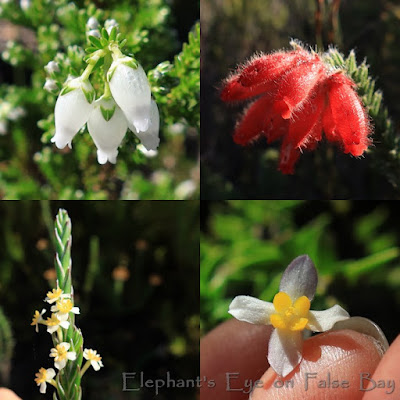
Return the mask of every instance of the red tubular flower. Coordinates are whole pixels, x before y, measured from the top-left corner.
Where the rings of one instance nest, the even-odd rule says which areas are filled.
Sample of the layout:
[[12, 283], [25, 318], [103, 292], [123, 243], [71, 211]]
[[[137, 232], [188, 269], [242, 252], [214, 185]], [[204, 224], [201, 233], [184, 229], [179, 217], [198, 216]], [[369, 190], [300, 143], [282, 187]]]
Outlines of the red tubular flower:
[[371, 130], [367, 113], [360, 99], [355, 91], [356, 85], [343, 71], [333, 70], [323, 62], [318, 54], [307, 51], [295, 43], [295, 50], [286, 52], [282, 51], [254, 58], [225, 81], [221, 96], [222, 101], [230, 102], [259, 97], [246, 110], [235, 128], [234, 141], [241, 145], [247, 145], [264, 135], [269, 143], [283, 137], [280, 158], [279, 169], [285, 174], [294, 174], [294, 167], [303, 150], [314, 150], [322, 137], [322, 131], [329, 141], [340, 145], [345, 153], [360, 157], [372, 142], [369, 137]]

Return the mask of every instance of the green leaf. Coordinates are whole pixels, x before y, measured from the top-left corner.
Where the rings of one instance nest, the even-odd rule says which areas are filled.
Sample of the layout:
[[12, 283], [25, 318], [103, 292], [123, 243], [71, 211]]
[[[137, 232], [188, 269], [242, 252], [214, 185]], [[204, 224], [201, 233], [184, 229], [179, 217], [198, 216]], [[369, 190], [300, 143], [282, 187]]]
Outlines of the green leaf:
[[93, 44], [94, 47], [98, 49], [102, 49], [103, 47], [103, 46], [100, 39], [98, 37], [89, 35], [91, 36], [88, 36], [89, 41]]
[[117, 28], [115, 25], [111, 30], [110, 34], [109, 35], [109, 41], [115, 41], [117, 36]]
[[65, 86], [64, 86], [60, 93], [60, 96], [62, 96], [73, 91], [74, 90], [76, 90], [76, 88], [73, 88], [67, 85]]

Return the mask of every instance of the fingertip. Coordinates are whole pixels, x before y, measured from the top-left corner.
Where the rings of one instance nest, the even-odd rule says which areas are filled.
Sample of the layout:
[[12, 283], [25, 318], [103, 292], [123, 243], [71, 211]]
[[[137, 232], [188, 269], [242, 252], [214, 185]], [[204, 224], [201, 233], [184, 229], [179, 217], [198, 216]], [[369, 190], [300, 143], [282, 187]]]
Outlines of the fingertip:
[[252, 394], [251, 400], [288, 399], [310, 398], [327, 400], [341, 398], [341, 400], [352, 400], [361, 399], [365, 393], [362, 389], [367, 380], [362, 381], [362, 373], [372, 375], [382, 356], [374, 338], [351, 330], [342, 331], [333, 331], [317, 335], [307, 340], [304, 344], [302, 361], [291, 374], [284, 378], [278, 377], [275, 372], [270, 369], [261, 377], [262, 387], [257, 387]]

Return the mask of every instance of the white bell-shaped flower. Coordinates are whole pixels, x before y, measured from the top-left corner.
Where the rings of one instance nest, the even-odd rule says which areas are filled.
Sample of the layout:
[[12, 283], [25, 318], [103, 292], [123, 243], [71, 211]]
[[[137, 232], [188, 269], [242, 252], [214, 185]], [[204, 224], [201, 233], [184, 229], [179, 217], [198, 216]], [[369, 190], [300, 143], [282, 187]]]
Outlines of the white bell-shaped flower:
[[144, 132], [138, 132], [132, 124], [128, 120], [128, 126], [131, 131], [139, 138], [142, 144], [148, 151], [155, 150], [158, 148], [160, 140], [159, 137], [159, 128], [160, 122], [159, 111], [156, 102], [153, 100], [151, 100], [150, 117], [150, 122], [148, 130]]
[[104, 100], [104, 98], [100, 98], [95, 102], [94, 109], [87, 123], [88, 130], [97, 148], [97, 156], [99, 164], [104, 164], [108, 161], [115, 164], [118, 153], [118, 148], [121, 143], [128, 128], [128, 124], [123, 112], [113, 99]]
[[55, 127], [56, 131], [54, 137], [50, 140], [60, 149], [64, 148], [67, 144], [71, 147], [71, 142], [73, 138], [82, 126], [86, 123], [93, 108], [93, 101], [95, 96], [95, 92], [90, 82], [79, 77], [80, 78], [75, 78], [67, 82], [60, 94], [55, 105]]
[[133, 125], [137, 132], [147, 131], [149, 126], [150, 121], [151, 89], [146, 75], [142, 67], [135, 62], [131, 57], [121, 57], [114, 60], [108, 72], [107, 76], [112, 95], [118, 105], [124, 113], [129, 123]]

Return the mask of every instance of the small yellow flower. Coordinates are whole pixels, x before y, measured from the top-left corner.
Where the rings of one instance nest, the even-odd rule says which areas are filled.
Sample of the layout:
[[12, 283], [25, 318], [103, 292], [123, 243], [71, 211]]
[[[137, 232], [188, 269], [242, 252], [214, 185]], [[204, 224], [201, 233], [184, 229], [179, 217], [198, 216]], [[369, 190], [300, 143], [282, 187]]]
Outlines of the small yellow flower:
[[44, 301], [49, 302], [47, 303], [52, 304], [61, 298], [68, 297], [69, 297], [69, 295], [63, 293], [62, 289], [58, 288], [57, 289], [53, 289], [53, 290], [48, 292], [47, 295], [47, 296]]
[[67, 360], [75, 360], [76, 358], [76, 352], [73, 351], [69, 352], [68, 351], [71, 345], [67, 342], [63, 342], [59, 344], [56, 347], [51, 349], [50, 356], [55, 358], [55, 367], [60, 370], [64, 368], [67, 362]]
[[33, 315], [31, 326], [35, 326], [36, 327], [35, 329], [37, 333], [39, 330], [38, 325], [41, 324], [45, 324], [44, 320], [42, 317], [42, 315], [47, 311], [44, 309], [40, 312], [40, 314], [38, 310], [35, 311], [34, 317]]
[[60, 321], [56, 314], [52, 314], [52, 316], [46, 320], [45, 324], [47, 325], [47, 332], [51, 333], [51, 334], [57, 331], [60, 326], [64, 328], [64, 329], [68, 329], [68, 328], [70, 324], [68, 321]]
[[38, 386], [40, 386], [40, 393], [46, 393], [47, 383], [54, 385], [52, 386], [56, 386], [56, 384], [53, 378], [54, 378], [56, 374], [54, 369], [50, 368], [46, 370], [45, 368], [40, 368], [39, 372], [35, 374], [36, 378], [34, 379]]
[[53, 312], [57, 312], [57, 318], [61, 321], [66, 321], [68, 318], [70, 312], [74, 313], [75, 314], [79, 314], [80, 312], [78, 307], [74, 307], [72, 301], [69, 299], [59, 299], [61, 300], [57, 300], [56, 305], [51, 306], [51, 311]]
[[96, 350], [89, 349], [85, 349], [83, 353], [83, 357], [91, 364], [95, 371], [98, 371], [103, 365], [102, 360], [101, 362], [102, 357], [100, 357], [99, 353], [98, 355]]

